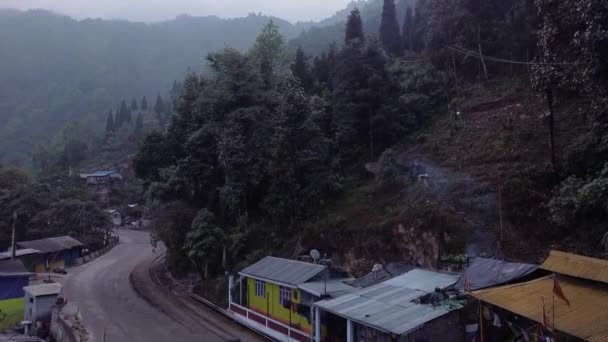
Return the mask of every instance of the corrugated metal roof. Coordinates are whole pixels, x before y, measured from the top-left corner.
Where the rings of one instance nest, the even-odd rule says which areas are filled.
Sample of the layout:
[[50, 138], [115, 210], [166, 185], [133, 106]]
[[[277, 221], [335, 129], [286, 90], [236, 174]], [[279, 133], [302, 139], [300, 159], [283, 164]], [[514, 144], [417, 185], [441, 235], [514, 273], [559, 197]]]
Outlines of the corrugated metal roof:
[[[603, 285], [562, 275], [558, 279], [566, 297], [570, 302], [570, 307], [560, 299], [555, 298], [555, 323], [556, 329], [588, 341], [596, 342], [608, 342], [608, 288]], [[473, 296], [483, 301], [506, 309], [514, 313], [521, 315], [538, 322], [542, 322], [542, 297], [545, 297], [545, 307], [548, 317], [553, 317], [553, 307], [552, 303], [553, 289], [553, 276], [548, 276], [523, 283], [472, 292]]]
[[[524, 277], [538, 270], [539, 266], [531, 264], [506, 262], [500, 260], [477, 257], [472, 262], [465, 270], [471, 291], [486, 288], [493, 286], [502, 285]], [[465, 290], [465, 277], [463, 275], [454, 287], [459, 290]]]
[[244, 275], [247, 275], [294, 286], [301, 285], [323, 271], [325, 267], [321, 265], [313, 264], [294, 260], [272, 257], [269, 256], [246, 268], [240, 272]]
[[81, 242], [68, 236], [61, 236], [63, 237], [58, 237], [35, 240], [27, 241], [17, 242], [17, 245], [24, 248], [28, 248], [37, 250], [43, 253], [49, 253], [69, 249], [76, 247], [83, 246]]
[[438, 288], [445, 288], [455, 283], [458, 279], [458, 275], [435, 272], [418, 269], [409, 272], [379, 284], [368, 287], [342, 296], [335, 299], [320, 301], [313, 305], [323, 310], [384, 332], [388, 332], [400, 335], [409, 333], [420, 325], [442, 316], [461, 307], [459, 306], [434, 306], [422, 304], [417, 304], [413, 301]]
[[346, 283], [356, 287], [366, 287], [374, 285], [402, 274], [410, 271], [415, 268], [415, 267], [405, 263], [389, 263], [383, 266], [383, 268], [377, 271], [373, 271], [362, 277], [361, 277]]
[[421, 269], [414, 269], [402, 275], [391, 279], [383, 283], [385, 284], [419, 290], [427, 293], [432, 292], [437, 288], [445, 288], [455, 283], [459, 279], [460, 275], [456, 274], [443, 273]]
[[347, 279], [331, 279], [326, 281], [317, 281], [305, 282], [304, 284], [298, 285], [298, 288], [315, 296], [320, 297], [325, 294], [326, 294], [334, 298], [339, 296], [349, 291], [353, 291], [356, 289], [354, 287], [347, 284], [346, 282], [352, 280], [352, 277]]
[[542, 269], [553, 272], [590, 280], [608, 283], [608, 260], [599, 259], [558, 251], [555, 250], [551, 251], [549, 256], [541, 266]]
[[[18, 249], [15, 254], [16, 254], [16, 258], [17, 257], [34, 254], [38, 254], [41, 252], [39, 251], [34, 249], [28, 248], [24, 249]], [[9, 251], [1, 253], [0, 254], [0, 260], [12, 258], [11, 248], [9, 248]]]
[[62, 288], [62, 285], [58, 283], [52, 283], [50, 284], [45, 284], [29, 286], [24, 287], [23, 290], [31, 295], [35, 297], [51, 295], [56, 295], [60, 293]]

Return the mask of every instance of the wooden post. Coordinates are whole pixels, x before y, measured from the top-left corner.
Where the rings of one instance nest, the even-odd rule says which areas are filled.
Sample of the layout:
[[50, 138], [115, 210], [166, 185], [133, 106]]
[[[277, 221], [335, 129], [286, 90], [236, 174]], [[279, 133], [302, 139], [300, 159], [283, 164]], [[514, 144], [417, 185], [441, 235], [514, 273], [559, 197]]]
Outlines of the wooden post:
[[554, 131], [554, 118], [553, 95], [553, 90], [549, 87], [546, 91], [547, 103], [549, 111], [549, 123], [548, 121], [549, 129], [549, 139], [550, 151], [551, 163], [555, 172], [556, 168], [555, 146]]
[[243, 301], [242, 294], [242, 281], [243, 283], [242, 275], [239, 275], [239, 305], [240, 305], [244, 306]]
[[500, 235], [500, 241], [502, 244], [503, 238], [503, 225], [502, 204], [502, 173], [499, 172], [498, 177], [498, 203], [499, 215]]
[[488, 80], [488, 74], [487, 69], [483, 55], [482, 46], [480, 36], [480, 27], [478, 24], [478, 42], [479, 52], [481, 63], [482, 64], [485, 76], [485, 79]]
[[16, 228], [17, 214], [16, 209], [13, 213], [13, 220], [12, 231], [12, 235], [11, 250], [12, 248], [11, 254], [11, 258], [14, 260], [16, 257]]
[[483, 330], [484, 325], [483, 316], [483, 312], [481, 302], [481, 300], [479, 300], [479, 309], [480, 321], [479, 325], [480, 337], [480, 342], [484, 342], [484, 328]]

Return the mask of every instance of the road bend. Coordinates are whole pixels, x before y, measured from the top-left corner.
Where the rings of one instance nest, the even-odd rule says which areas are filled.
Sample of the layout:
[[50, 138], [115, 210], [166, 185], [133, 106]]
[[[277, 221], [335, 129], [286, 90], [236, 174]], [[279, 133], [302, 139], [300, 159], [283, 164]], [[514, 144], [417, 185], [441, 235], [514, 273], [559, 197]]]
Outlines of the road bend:
[[140, 297], [131, 286], [129, 275], [136, 266], [148, 260], [153, 260], [155, 255], [151, 247], [148, 232], [129, 230], [118, 230], [121, 243], [106, 254], [91, 262], [70, 270], [68, 276], [63, 279], [65, 297], [69, 301], [78, 303], [85, 324], [96, 342], [102, 342], [104, 335], [107, 342], [130, 342], [137, 341], [154, 342], [177, 341], [226, 341], [235, 340], [230, 331], [224, 331], [216, 325], [206, 325], [204, 319], [198, 319], [196, 324], [181, 321], [161, 311]]

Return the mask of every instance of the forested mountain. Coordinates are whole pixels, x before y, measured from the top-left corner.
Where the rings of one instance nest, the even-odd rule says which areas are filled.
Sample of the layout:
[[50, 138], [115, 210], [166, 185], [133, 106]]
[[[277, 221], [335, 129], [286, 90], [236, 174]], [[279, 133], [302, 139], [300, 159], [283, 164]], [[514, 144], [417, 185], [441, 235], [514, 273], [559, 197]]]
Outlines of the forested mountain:
[[[96, 120], [102, 128], [108, 110], [115, 107], [125, 97], [154, 97], [158, 93], [166, 93], [174, 81], [182, 78], [190, 70], [200, 72], [205, 65], [203, 59], [207, 53], [228, 46], [241, 50], [248, 49], [261, 28], [271, 18], [253, 14], [243, 18], [223, 19], [214, 16], [200, 17], [181, 16], [171, 21], [149, 24], [112, 20], [74, 20], [68, 17], [41, 10], [23, 12], [11, 10], [0, 10], [0, 139], [0, 163], [21, 166], [28, 166], [32, 149], [37, 143], [56, 134], [68, 121], [78, 119]], [[274, 18], [282, 34], [289, 38], [296, 36], [311, 23], [293, 25], [283, 20]]]
[[[437, 266], [440, 260], [463, 260], [465, 254], [535, 261], [551, 246], [597, 256], [608, 252], [606, 185], [608, 181], [606, 112], [607, 106], [608, 7], [604, 0], [551, 2], [527, 0], [436, 0], [401, 6], [393, 0], [383, 0], [352, 9], [335, 45], [322, 47], [302, 44], [293, 56], [284, 52], [289, 47], [271, 22], [259, 34], [252, 50], [243, 52], [228, 47], [208, 56], [210, 74], [188, 74], [174, 103], [174, 112], [167, 130], [147, 135], [134, 161], [134, 169], [144, 184], [145, 198], [157, 214], [153, 234], [167, 245], [169, 265], [174, 271], [222, 274], [221, 260], [226, 256], [229, 268], [238, 268], [266, 254], [294, 256], [316, 247], [354, 273], [360, 265], [365, 274], [374, 263], [397, 260], [425, 266]], [[377, 5], [379, 16], [368, 14]]]

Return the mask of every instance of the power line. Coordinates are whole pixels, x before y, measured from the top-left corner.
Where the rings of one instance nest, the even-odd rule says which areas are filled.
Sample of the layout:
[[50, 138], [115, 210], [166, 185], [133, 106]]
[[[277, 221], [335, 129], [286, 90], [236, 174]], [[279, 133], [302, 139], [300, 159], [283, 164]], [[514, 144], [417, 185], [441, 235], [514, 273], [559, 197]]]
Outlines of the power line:
[[386, 58], [394, 62], [406, 64], [411, 64], [416, 63], [423, 62], [428, 60], [428, 58], [420, 58], [415, 60], [411, 60], [399, 59], [393, 58], [389, 56]]
[[578, 63], [556, 62], [555, 63], [533, 62], [526, 62], [522, 61], [510, 60], [505, 59], [491, 56], [484, 55], [477, 52], [465, 49], [461, 47], [455, 46], [447, 46], [448, 49], [455, 51], [459, 53], [478, 58], [496, 62], [503, 63], [525, 65], [578, 65], [582, 63]]

